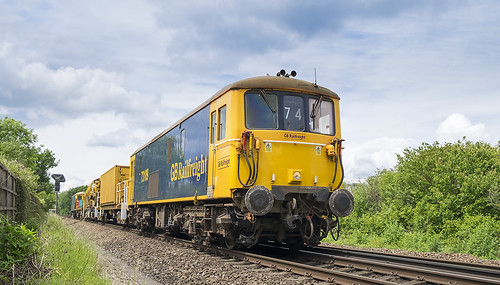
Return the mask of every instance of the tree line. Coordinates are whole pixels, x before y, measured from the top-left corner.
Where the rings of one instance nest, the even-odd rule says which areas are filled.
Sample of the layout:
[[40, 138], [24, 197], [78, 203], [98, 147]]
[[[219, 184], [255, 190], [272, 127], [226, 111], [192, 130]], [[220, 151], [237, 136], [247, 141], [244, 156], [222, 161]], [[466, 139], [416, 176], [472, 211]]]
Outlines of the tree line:
[[383, 169], [367, 179], [367, 183], [354, 187], [355, 207], [353, 214], [347, 218], [342, 226], [344, 238], [342, 242], [354, 245], [364, 245], [370, 247], [384, 247], [423, 251], [463, 252], [486, 258], [500, 259], [500, 141], [495, 147], [483, 142], [473, 143], [464, 139], [458, 142], [441, 144], [437, 143], [431, 144], [424, 143], [419, 147], [406, 149], [398, 157], [398, 162], [393, 169]]

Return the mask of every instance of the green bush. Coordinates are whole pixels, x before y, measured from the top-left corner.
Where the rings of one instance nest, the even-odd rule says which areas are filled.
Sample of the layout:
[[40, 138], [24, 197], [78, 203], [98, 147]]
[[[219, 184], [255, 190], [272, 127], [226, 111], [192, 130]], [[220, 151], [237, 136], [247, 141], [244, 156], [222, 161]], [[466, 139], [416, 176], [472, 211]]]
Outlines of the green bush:
[[5, 272], [12, 269], [12, 267], [25, 261], [35, 254], [39, 248], [38, 241], [35, 231], [28, 228], [25, 225], [12, 223], [4, 216], [0, 215], [0, 244], [2, 245], [0, 248], [0, 271]]
[[486, 216], [467, 216], [462, 220], [458, 221], [457, 232], [453, 235], [449, 237], [450, 241], [458, 241], [456, 242], [449, 242], [454, 245], [453, 250], [459, 252], [472, 254], [474, 255], [492, 259], [500, 259], [500, 223], [494, 218]]
[[485, 258], [500, 258], [500, 145], [492, 146], [482, 142], [473, 143], [465, 140], [450, 144], [423, 144], [419, 147], [404, 150], [403, 154], [398, 156], [398, 162], [394, 169], [378, 171], [374, 176], [368, 178], [366, 184], [353, 187], [352, 191], [356, 202], [354, 212], [342, 221], [341, 239], [336, 243], [367, 247], [382, 247], [421, 251], [444, 251], [466, 253]]

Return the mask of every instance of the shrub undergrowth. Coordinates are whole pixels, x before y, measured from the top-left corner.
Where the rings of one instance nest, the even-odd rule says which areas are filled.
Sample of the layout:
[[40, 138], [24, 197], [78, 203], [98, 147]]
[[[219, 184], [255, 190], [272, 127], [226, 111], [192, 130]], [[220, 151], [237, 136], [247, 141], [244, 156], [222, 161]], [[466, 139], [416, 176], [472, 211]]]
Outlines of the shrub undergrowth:
[[72, 230], [64, 226], [60, 217], [50, 213], [46, 222], [41, 228], [41, 235], [40, 239], [43, 247], [43, 257], [51, 273], [48, 277], [35, 282], [43, 284], [111, 284], [101, 274], [100, 267], [98, 264], [97, 254], [89, 242], [76, 236]]
[[92, 246], [87, 241], [75, 236], [72, 230], [64, 226], [60, 217], [50, 213], [39, 227], [37, 232], [23, 224], [13, 222], [4, 216], [0, 216], [0, 273], [0, 284], [110, 284], [110, 282], [101, 275], [100, 266], [98, 265], [97, 254]]
[[354, 246], [386, 248], [396, 248], [405, 250], [465, 253], [488, 259], [500, 259], [500, 192], [500, 145], [492, 146], [482, 142], [474, 143], [463, 140], [452, 144], [426, 144], [414, 149], [407, 149], [398, 158], [398, 162], [394, 169], [381, 171], [367, 179], [367, 183], [351, 187], [355, 200], [355, 209], [351, 215], [341, 220], [341, 233], [339, 241], [334, 242], [330, 237], [323, 241]]
[[38, 238], [35, 231], [29, 228], [25, 225], [16, 223], [5, 216], [0, 215], [0, 279], [4, 282], [15, 283], [19, 278], [23, 278], [23, 276], [16, 277], [16, 270], [20, 272], [19, 268], [21, 267], [38, 252], [39, 246]]

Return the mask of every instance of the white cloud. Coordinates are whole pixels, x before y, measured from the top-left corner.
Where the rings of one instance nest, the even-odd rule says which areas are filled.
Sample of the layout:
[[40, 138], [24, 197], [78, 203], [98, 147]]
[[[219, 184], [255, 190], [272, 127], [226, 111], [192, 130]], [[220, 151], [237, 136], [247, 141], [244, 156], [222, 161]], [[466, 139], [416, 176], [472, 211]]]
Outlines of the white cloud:
[[6, 57], [9, 54], [12, 47], [12, 44], [7, 42], [3, 42], [5, 43], [0, 43], [0, 58]]
[[[209, 4], [193, 1], [173, 2], [127, 0], [120, 2], [56, 2], [0, 2], [0, 115], [8, 115], [23, 122], [40, 134], [40, 141], [55, 152], [61, 163], [57, 170], [74, 180], [85, 184], [116, 163], [126, 163], [131, 153], [229, 83], [246, 77], [277, 73], [281, 68], [297, 70], [299, 79], [314, 81], [314, 68], [318, 69], [318, 83], [340, 94], [342, 135], [346, 138], [344, 157], [347, 178], [363, 178], [374, 174], [376, 168], [395, 166], [397, 152], [425, 141], [429, 142], [440, 136], [456, 140], [463, 136], [487, 138], [489, 133], [495, 142], [500, 139], [499, 109], [500, 103], [498, 74], [500, 37], [499, 4], [479, 1], [429, 1], [409, 2], [390, 0], [371, 2], [362, 1], [298, 3], [257, 1], [250, 4], [234, 1], [213, 1]], [[453, 119], [442, 122], [445, 114], [464, 114], [483, 124]]]
[[0, 116], [9, 116], [9, 111], [6, 107], [0, 106]]
[[67, 181], [63, 186], [63, 190], [89, 183], [91, 179], [95, 179], [115, 164], [128, 164], [130, 154], [138, 147], [137, 143], [137, 139], [131, 139], [136, 135], [125, 130], [121, 134], [120, 138], [124, 141], [118, 145], [111, 147], [90, 143], [97, 138], [105, 136], [109, 130], [119, 130], [125, 126], [123, 115], [118, 115], [108, 112], [100, 114], [91, 114], [73, 119], [69, 119], [59, 124], [54, 124], [35, 130], [39, 137], [39, 142], [55, 153], [56, 158], [60, 159], [59, 166], [50, 170], [53, 173], [61, 173], [65, 175]]
[[80, 68], [75, 68], [70, 66], [54, 69], [40, 62], [28, 62], [24, 59], [13, 56], [0, 57], [0, 75], [4, 74], [7, 76], [0, 76], [0, 106], [2, 111], [19, 120], [29, 122], [32, 127], [46, 126], [68, 118], [73, 118], [98, 113], [111, 111], [117, 114], [127, 114], [123, 118], [128, 123], [128, 127], [135, 127], [140, 126], [147, 129], [160, 129], [177, 120], [172, 114], [177, 114], [179, 108], [191, 105], [195, 106], [192, 102], [202, 101], [199, 97], [203, 96], [200, 88], [189, 88], [185, 94], [180, 93], [178, 97], [170, 90], [169, 94], [163, 95], [159, 89], [156, 94], [142, 94], [137, 91], [126, 89], [124, 75], [118, 72], [111, 72], [87, 66]]
[[460, 140], [464, 137], [469, 140], [476, 141], [489, 141], [490, 136], [486, 129], [485, 125], [481, 123], [473, 124], [471, 122], [467, 117], [462, 114], [455, 113], [447, 117], [439, 126], [436, 131], [436, 137], [438, 141], [443, 142], [454, 142]]
[[399, 138], [381, 137], [359, 143], [351, 143], [347, 142], [344, 144], [345, 148], [343, 152], [343, 160], [346, 179], [351, 179], [366, 178], [369, 176], [374, 175], [377, 169], [388, 169], [395, 166], [397, 162], [397, 153], [401, 153], [404, 149], [417, 144], [413, 139]]
[[72, 67], [64, 67], [56, 69], [52, 69], [39, 62], [33, 62], [20, 67], [17, 79], [17, 86], [21, 99], [26, 99], [30, 103], [37, 106], [50, 104], [55, 107], [58, 106], [61, 112], [97, 112], [112, 109], [127, 111], [131, 109], [129, 104], [137, 94], [128, 91], [122, 86], [123, 82], [122, 76], [118, 74], [88, 67], [76, 69]]

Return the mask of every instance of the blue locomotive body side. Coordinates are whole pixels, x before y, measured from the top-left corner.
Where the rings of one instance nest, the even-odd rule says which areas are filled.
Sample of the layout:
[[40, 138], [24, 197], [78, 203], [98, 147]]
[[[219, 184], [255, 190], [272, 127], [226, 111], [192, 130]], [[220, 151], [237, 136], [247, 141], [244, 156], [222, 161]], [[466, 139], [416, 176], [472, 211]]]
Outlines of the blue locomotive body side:
[[134, 177], [134, 197], [133, 202], [142, 202], [198, 196], [207, 195], [209, 126], [210, 108], [206, 106], [136, 153], [135, 158]]

